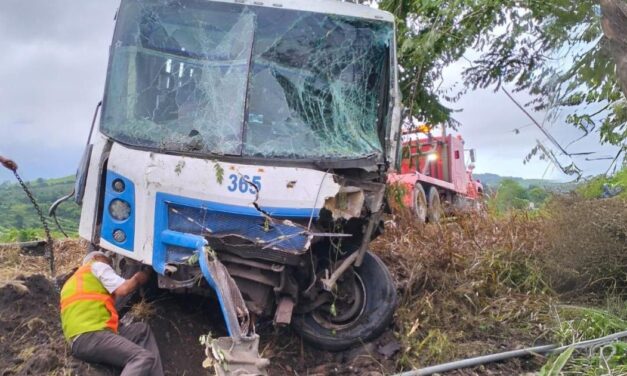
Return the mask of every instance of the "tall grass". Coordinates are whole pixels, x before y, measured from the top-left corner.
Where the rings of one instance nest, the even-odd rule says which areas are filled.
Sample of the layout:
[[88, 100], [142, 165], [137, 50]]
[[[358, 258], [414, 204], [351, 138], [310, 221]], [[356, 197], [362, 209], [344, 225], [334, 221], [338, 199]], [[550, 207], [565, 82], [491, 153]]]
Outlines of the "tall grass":
[[385, 235], [372, 244], [396, 276], [401, 301], [396, 314], [396, 335], [403, 349], [397, 365], [402, 370], [494, 351], [499, 344], [506, 342], [527, 344], [549, 334], [546, 324], [550, 319], [551, 290], [543, 278], [536, 254], [541, 250], [541, 228], [538, 223], [523, 215], [514, 215], [504, 219], [494, 219], [490, 217], [463, 216], [443, 225], [426, 225], [414, 222], [409, 218], [396, 217], [388, 221]]
[[[513, 211], [497, 216], [462, 215], [451, 221], [438, 225], [427, 225], [415, 222], [411, 217], [401, 213], [387, 220], [385, 235], [372, 244], [392, 271], [398, 285], [400, 301], [395, 320], [395, 334], [402, 346], [402, 353], [397, 360], [398, 371], [462, 358], [544, 343], [570, 343], [623, 330], [627, 308], [625, 304], [627, 252], [627, 203], [619, 198], [607, 200], [588, 200], [573, 195], [553, 197], [543, 209], [532, 213], [525, 211]], [[595, 361], [575, 353], [561, 359], [564, 370], [572, 369], [576, 363], [594, 367]], [[554, 357], [544, 371], [558, 369]], [[532, 365], [530, 370], [538, 370], [542, 364]]]

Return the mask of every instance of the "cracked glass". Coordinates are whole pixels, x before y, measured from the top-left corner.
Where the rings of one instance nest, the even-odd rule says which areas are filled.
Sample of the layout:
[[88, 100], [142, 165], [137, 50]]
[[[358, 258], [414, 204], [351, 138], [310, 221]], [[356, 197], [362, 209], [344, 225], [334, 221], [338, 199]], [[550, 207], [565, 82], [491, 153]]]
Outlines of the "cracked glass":
[[250, 156], [264, 158], [311, 159], [335, 159], [358, 158], [382, 154], [383, 150], [380, 134], [384, 134], [389, 86], [389, 52], [393, 34], [392, 23], [328, 14], [207, 1], [125, 0], [121, 4], [112, 50], [101, 128], [106, 135], [125, 144], [175, 152]]

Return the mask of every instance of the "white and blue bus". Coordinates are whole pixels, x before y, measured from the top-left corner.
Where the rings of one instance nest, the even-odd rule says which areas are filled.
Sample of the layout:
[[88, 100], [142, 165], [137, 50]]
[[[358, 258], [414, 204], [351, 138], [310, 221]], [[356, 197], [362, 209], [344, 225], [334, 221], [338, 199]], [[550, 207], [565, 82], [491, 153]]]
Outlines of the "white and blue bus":
[[142, 264], [155, 269], [159, 287], [176, 291], [209, 293], [219, 299], [229, 335], [236, 340], [254, 338], [254, 318], [272, 318], [277, 325], [291, 324], [307, 341], [325, 349], [340, 350], [378, 336], [391, 321], [396, 299], [394, 285], [384, 264], [367, 250], [369, 242], [380, 232], [386, 173], [397, 161], [400, 120], [400, 104], [393, 15], [367, 6], [329, 0], [122, 0], [116, 21], [99, 124], [92, 134], [78, 173], [76, 199], [82, 206], [80, 236], [94, 246], [115, 253], [116, 267], [123, 273]]

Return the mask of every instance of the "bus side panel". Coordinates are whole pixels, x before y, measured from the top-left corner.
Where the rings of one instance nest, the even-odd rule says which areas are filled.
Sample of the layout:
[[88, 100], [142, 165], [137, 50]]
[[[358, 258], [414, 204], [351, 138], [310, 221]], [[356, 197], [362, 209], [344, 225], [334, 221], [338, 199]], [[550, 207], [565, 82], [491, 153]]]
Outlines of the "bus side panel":
[[83, 199], [79, 227], [79, 236], [87, 241], [92, 242], [97, 238], [97, 234], [94, 234], [98, 207], [100, 180], [102, 172], [102, 168], [101, 164], [103, 153], [107, 152], [108, 146], [107, 139], [99, 134], [95, 138], [91, 155]]

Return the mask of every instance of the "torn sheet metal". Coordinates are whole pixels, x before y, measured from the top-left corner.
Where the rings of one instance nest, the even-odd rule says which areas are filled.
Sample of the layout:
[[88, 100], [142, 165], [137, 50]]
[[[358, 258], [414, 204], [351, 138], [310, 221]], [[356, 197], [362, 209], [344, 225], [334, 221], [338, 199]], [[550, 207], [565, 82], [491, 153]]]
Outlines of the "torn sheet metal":
[[223, 337], [211, 340], [208, 346], [208, 351], [213, 359], [214, 367], [217, 375], [232, 376], [255, 375], [267, 375], [266, 369], [269, 364], [269, 360], [260, 357], [258, 350], [259, 336], [253, 332], [254, 325], [250, 320], [249, 313], [240, 291], [235, 282], [228, 272], [226, 268], [217, 258], [213, 250], [206, 246], [200, 251], [199, 262], [203, 276], [215, 291], [219, 301], [230, 337]]
[[252, 324], [250, 320], [250, 316], [240, 291], [235, 282], [228, 272], [226, 268], [217, 258], [214, 251], [210, 248], [206, 246], [198, 252], [202, 252], [199, 256], [199, 263], [203, 275], [209, 284], [215, 291], [219, 301], [227, 328], [230, 336], [237, 340], [250, 335], [252, 331]]
[[[262, 259], [268, 259], [272, 261], [288, 263], [297, 262], [297, 258], [308, 250], [313, 237], [305, 227], [288, 220], [275, 220], [267, 216], [251, 216], [222, 212], [208, 208], [188, 207], [169, 202], [168, 222], [170, 230], [185, 233], [199, 233], [206, 236], [209, 245], [216, 249], [231, 251], [243, 257], [249, 256], [249, 258], [256, 256]], [[174, 253], [170, 253], [173, 258], [168, 261], [176, 262]]]
[[355, 218], [361, 216], [365, 200], [365, 195], [363, 189], [357, 187], [349, 186], [340, 188], [338, 194], [325, 200], [325, 209], [331, 211], [333, 219], [336, 220], [342, 218], [347, 220], [351, 218]]

